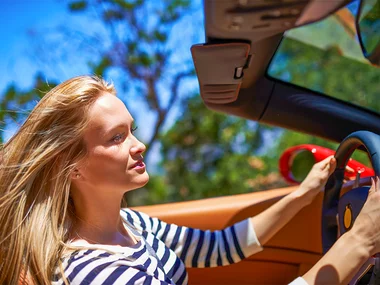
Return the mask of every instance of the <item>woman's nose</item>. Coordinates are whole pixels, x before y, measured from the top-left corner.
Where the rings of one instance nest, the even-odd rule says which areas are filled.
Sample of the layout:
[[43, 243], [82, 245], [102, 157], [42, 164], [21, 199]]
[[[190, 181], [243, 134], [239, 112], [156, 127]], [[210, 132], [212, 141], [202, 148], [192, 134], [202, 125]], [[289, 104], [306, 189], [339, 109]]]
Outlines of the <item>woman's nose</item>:
[[146, 149], [146, 146], [136, 138], [134, 137], [135, 142], [133, 146], [131, 147], [130, 151], [132, 155], [135, 154], [143, 153]]

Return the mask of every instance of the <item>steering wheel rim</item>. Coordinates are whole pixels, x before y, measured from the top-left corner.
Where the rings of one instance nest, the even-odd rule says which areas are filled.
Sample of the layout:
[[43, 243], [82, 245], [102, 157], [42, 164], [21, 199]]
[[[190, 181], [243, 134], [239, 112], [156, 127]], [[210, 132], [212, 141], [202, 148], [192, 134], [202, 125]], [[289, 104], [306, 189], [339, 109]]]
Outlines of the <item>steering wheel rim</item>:
[[322, 214], [322, 241], [323, 255], [330, 249], [337, 239], [338, 229], [336, 216], [338, 212], [338, 206], [341, 188], [343, 183], [345, 169], [348, 161], [354, 151], [360, 147], [364, 147], [368, 154], [374, 171], [376, 176], [380, 176], [380, 136], [374, 133], [367, 131], [358, 131], [349, 135], [342, 141], [337, 150], [335, 156], [337, 162], [335, 171], [330, 177], [326, 184], [323, 201]]

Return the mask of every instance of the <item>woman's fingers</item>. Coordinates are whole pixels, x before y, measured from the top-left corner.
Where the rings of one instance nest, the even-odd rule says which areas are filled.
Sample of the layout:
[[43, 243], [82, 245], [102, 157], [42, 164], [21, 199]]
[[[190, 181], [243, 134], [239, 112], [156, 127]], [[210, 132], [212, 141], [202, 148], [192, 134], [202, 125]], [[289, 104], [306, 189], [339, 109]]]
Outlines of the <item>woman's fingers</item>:
[[374, 177], [371, 177], [371, 186], [369, 192], [369, 194], [372, 194], [380, 190], [380, 181], [378, 176]]
[[330, 159], [329, 170], [329, 175], [330, 175], [335, 171], [336, 165], [336, 159], [337, 158], [333, 157]]
[[333, 155], [332, 155], [330, 156], [329, 156], [324, 159], [318, 163], [320, 165], [321, 169], [323, 169], [329, 166], [330, 166], [332, 159], [336, 160], [335, 159]]
[[321, 171], [327, 171], [329, 176], [333, 173], [336, 167], [336, 160], [334, 156], [332, 155], [319, 162]]
[[380, 252], [380, 181], [378, 177], [373, 177], [375, 178], [371, 178], [371, 186], [368, 195], [367, 199], [354, 223], [353, 229], [357, 237], [363, 240], [363, 244], [366, 244], [370, 246], [371, 255]]
[[346, 172], [350, 173], [354, 173], [356, 171], [354, 169], [347, 165], [345, 169]]
[[375, 182], [373, 177], [371, 177], [371, 186], [369, 190], [369, 195], [376, 191], [375, 189], [376, 185], [375, 187]]

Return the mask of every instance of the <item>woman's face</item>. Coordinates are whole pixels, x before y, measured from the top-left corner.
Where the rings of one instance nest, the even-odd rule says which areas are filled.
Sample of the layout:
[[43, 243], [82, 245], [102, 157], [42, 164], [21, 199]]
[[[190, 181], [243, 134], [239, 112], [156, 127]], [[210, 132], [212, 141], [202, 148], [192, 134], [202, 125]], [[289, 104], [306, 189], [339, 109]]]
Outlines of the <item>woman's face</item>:
[[121, 100], [112, 94], [106, 93], [96, 100], [89, 110], [89, 125], [84, 134], [84, 142], [86, 146], [88, 154], [79, 167], [80, 178], [78, 182], [86, 188], [124, 192], [144, 186], [148, 182], [149, 178], [145, 168], [142, 153], [146, 150], [145, 145], [136, 138], [133, 133], [134, 126], [133, 119], [125, 106]]

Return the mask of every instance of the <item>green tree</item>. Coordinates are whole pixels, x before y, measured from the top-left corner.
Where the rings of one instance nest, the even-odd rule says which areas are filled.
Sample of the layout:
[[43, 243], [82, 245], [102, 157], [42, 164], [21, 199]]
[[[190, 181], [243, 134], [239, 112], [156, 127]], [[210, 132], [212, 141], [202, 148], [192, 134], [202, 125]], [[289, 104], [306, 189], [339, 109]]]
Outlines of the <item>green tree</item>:
[[[179, 94], [181, 82], [194, 75], [191, 59], [176, 62], [178, 51], [173, 39], [184, 41], [188, 39], [182, 30], [180, 36], [172, 33], [172, 27], [187, 15], [191, 2], [187, 0], [176, 0], [157, 2], [137, 0], [133, 1], [113, 0], [97, 1], [70, 1], [69, 7], [72, 12], [91, 20], [94, 24], [94, 29], [79, 32], [70, 28], [60, 30], [62, 36], [44, 47], [48, 50], [52, 47], [61, 47], [62, 39], [67, 39], [79, 45], [63, 45], [63, 50], [58, 56], [73, 54], [83, 51], [83, 57], [87, 58], [91, 72], [103, 76], [118, 71], [123, 95], [139, 94], [128, 99], [123, 97], [127, 104], [134, 99], [147, 103], [147, 109], [155, 114], [156, 122], [148, 143], [148, 150], [157, 141], [161, 142], [162, 152], [161, 164], [166, 176], [153, 175], [145, 190], [133, 192], [128, 201], [130, 205], [145, 204], [185, 200], [257, 191], [287, 185], [278, 173], [278, 158], [287, 147], [303, 143], [311, 143], [336, 149], [337, 144], [307, 135], [264, 125], [242, 119], [213, 112], [205, 108], [198, 93], [187, 99]], [[371, 108], [379, 108], [375, 95], [379, 93], [378, 76], [368, 65], [340, 56], [350, 50], [352, 39], [342, 38], [343, 47], [335, 45], [314, 47], [305, 43], [305, 38], [318, 39], [320, 44], [331, 38], [338, 38], [336, 30], [327, 25], [325, 38], [316, 36], [315, 31], [322, 30], [319, 26], [284, 41], [276, 55], [270, 73], [274, 77], [355, 103]], [[9, 87], [2, 101], [2, 110], [22, 106], [22, 110], [32, 107], [31, 101], [43, 96], [47, 86], [39, 75], [32, 90], [22, 91], [15, 86]], [[169, 129], [163, 129], [169, 113], [181, 98], [182, 113]], [[23, 113], [7, 114], [2, 112], [0, 120], [21, 119]], [[163, 89], [167, 96], [159, 96]]]
[[[176, 45], [188, 42], [188, 50], [192, 39], [200, 34], [195, 34], [191, 24], [196, 25], [196, 17], [192, 18], [194, 9], [190, 0], [172, 0], [155, 2], [143, 0], [107, 0], [101, 1], [91, 0], [75, 1], [68, 1], [68, 8], [73, 16], [80, 17], [89, 24], [85, 29], [79, 29], [70, 25], [61, 26], [51, 32], [41, 31], [34, 31], [33, 38], [38, 40], [36, 54], [41, 60], [41, 53], [47, 65], [51, 62], [70, 61], [70, 59], [84, 58], [88, 61], [89, 73], [104, 76], [117, 74], [117, 83], [121, 88], [118, 95], [132, 108], [132, 100], [136, 99], [145, 104], [146, 110], [155, 117], [150, 137], [145, 141], [148, 146], [145, 156], [149, 156], [151, 147], [156, 141], [172, 109], [180, 95], [180, 89], [183, 82], [187, 79], [195, 76], [193, 65], [190, 57], [182, 56], [180, 64], [177, 63], [178, 51], [183, 51]], [[41, 88], [43, 74], [36, 77], [36, 82], [30, 90], [21, 90], [15, 85], [10, 86], [0, 101], [2, 110], [13, 110], [26, 105], [30, 107], [32, 101], [42, 96], [49, 84]], [[173, 33], [173, 27], [187, 17], [188, 30], [184, 29], [181, 37]], [[0, 119], [4, 122], [8, 122], [15, 114], [2, 111]], [[19, 112], [17, 119], [21, 120], [26, 117]]]
[[277, 164], [277, 159], [264, 158], [261, 154], [266, 134], [277, 136], [271, 127], [258, 124], [254, 122], [213, 112], [207, 109], [197, 94], [187, 101], [188, 106], [181, 117], [161, 138], [163, 158], [161, 163], [166, 171], [166, 179], [168, 186], [166, 198], [163, 202], [193, 199], [250, 192], [286, 185], [277, 172], [273, 171]]
[[[36, 74], [33, 84], [32, 88], [26, 91], [20, 89], [14, 84], [12, 84], [6, 88], [6, 89], [0, 100], [0, 122], [5, 125], [0, 127], [3, 129], [10, 128], [10, 126], [17, 127], [18, 123], [24, 120], [28, 113], [34, 106], [37, 101], [41, 98], [52, 88], [56, 86], [55, 82], [48, 83], [44, 80], [44, 76], [41, 74]], [[0, 136], [0, 143], [3, 143], [5, 134], [4, 130]]]
[[[306, 143], [319, 145], [335, 150], [339, 144], [321, 138], [278, 128], [271, 127], [237, 118], [216, 113], [206, 109], [198, 95], [188, 101], [188, 106], [181, 117], [161, 139], [163, 148], [163, 158], [162, 163], [167, 173], [166, 179], [169, 186], [164, 197], [165, 201], [176, 201], [257, 191], [287, 185], [278, 174], [278, 160], [283, 151], [292, 146]], [[369, 65], [353, 59], [342, 56], [341, 46], [331, 46], [325, 49], [312, 46], [294, 38], [286, 38], [282, 44], [274, 59], [275, 64], [270, 71], [272, 76], [302, 86], [371, 108], [377, 108], [378, 104], [371, 105], [376, 99], [378, 88], [378, 71]], [[345, 50], [349, 50], [353, 41], [344, 34], [341, 41]], [[337, 31], [330, 26], [335, 23], [331, 22], [324, 27], [328, 34], [324, 37], [329, 37], [328, 30], [332, 35]], [[358, 153], [354, 157], [362, 162], [368, 161], [365, 154]]]
[[[138, 100], [145, 103], [148, 110], [154, 113], [155, 120], [151, 135], [146, 143], [148, 147], [144, 155], [148, 158], [152, 145], [156, 141], [169, 113], [179, 97], [179, 88], [183, 80], [196, 75], [190, 58], [184, 58], [182, 63], [174, 68], [173, 63], [177, 47], [173, 44], [173, 40], [184, 41], [172, 33], [173, 26], [186, 16], [191, 14], [191, 0], [174, 0], [154, 2], [143, 0], [107, 0], [103, 1], [89, 0], [71, 1], [68, 6], [72, 12], [87, 16], [89, 20], [94, 21], [94, 25], [99, 24], [103, 28], [103, 32], [99, 32], [87, 34], [80, 34], [81, 40], [96, 46], [95, 59], [89, 62], [93, 72], [99, 75], [104, 75], [108, 72], [117, 70], [121, 74], [118, 78], [123, 80], [119, 83], [123, 88], [124, 93], [130, 91], [138, 96]], [[184, 31], [183, 37], [191, 37], [190, 31]], [[163, 84], [167, 98], [161, 95]], [[69, 31], [70, 35], [75, 37], [75, 31]]]
[[[195, 79], [195, 73], [189, 50], [191, 42], [200, 42], [201, 30], [200, 3], [187, 0], [150, 1], [146, 0], [107, 0], [101, 1], [93, 0], [67, 1], [70, 17], [65, 24], [52, 29], [39, 31], [35, 30], [30, 31], [32, 43], [34, 50], [33, 57], [40, 61], [40, 65], [51, 67], [51, 63], [69, 62], [76, 65], [86, 60], [89, 73], [112, 78], [118, 88], [119, 96], [140, 120], [145, 120], [145, 114], [141, 114], [141, 109], [134, 109], [134, 100], [144, 104], [144, 111], [154, 117], [153, 126], [143, 126], [145, 130], [150, 129], [150, 137], [145, 141], [147, 148], [145, 159], [150, 155], [152, 147], [157, 141], [170, 114], [181, 96], [186, 96], [189, 89], [181, 87], [191, 78]], [[57, 84], [56, 80], [46, 79], [43, 71], [35, 76], [35, 81], [31, 88], [24, 90], [13, 84], [0, 97], [0, 121], [4, 124], [1, 129], [12, 129], [17, 127], [25, 118], [34, 105], [46, 92]], [[137, 193], [136, 198], [131, 197], [131, 204], [151, 203], [164, 200], [166, 196], [165, 182], [160, 175], [151, 175], [151, 182], [146, 188], [151, 193], [146, 198]], [[1, 143], [7, 135], [3, 131], [0, 136]], [[83, 29], [82, 22], [90, 23]]]
[[282, 42], [269, 69], [269, 74], [275, 78], [331, 96], [341, 100], [374, 110], [380, 112], [380, 103], [377, 99], [377, 95], [380, 91], [380, 85], [378, 84], [380, 76], [380, 69], [369, 64], [364, 58], [359, 44], [352, 35], [347, 32], [344, 26], [333, 17], [331, 17], [323, 21], [310, 26], [298, 28], [289, 32], [287, 37]]

